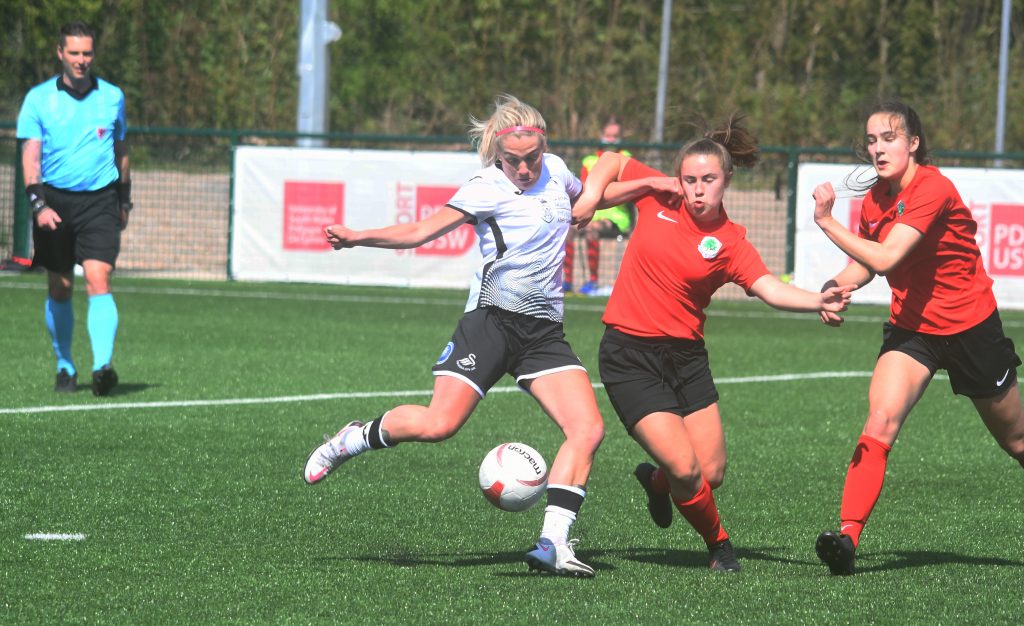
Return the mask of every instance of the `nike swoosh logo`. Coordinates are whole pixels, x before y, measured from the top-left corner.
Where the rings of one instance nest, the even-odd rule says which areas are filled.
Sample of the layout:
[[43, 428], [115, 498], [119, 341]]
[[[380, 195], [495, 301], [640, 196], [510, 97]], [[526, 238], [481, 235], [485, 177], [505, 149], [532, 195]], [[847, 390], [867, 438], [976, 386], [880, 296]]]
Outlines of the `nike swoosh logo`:
[[309, 482], [315, 482], [319, 480], [323, 475], [327, 473], [328, 468], [324, 468], [315, 474], [310, 474], [308, 477]]
[[678, 223], [678, 221], [669, 217], [666, 215], [664, 209], [657, 214], [658, 219], [659, 218], [673, 223]]
[[845, 534], [845, 530], [853, 526], [853, 524], [846, 524], [841, 526], [840, 530], [840, 534]]
[[1004, 375], [1001, 379], [996, 382], [996, 386], [998, 387], [1002, 385], [1007, 379], [1010, 372], [1009, 368], [1004, 374]]

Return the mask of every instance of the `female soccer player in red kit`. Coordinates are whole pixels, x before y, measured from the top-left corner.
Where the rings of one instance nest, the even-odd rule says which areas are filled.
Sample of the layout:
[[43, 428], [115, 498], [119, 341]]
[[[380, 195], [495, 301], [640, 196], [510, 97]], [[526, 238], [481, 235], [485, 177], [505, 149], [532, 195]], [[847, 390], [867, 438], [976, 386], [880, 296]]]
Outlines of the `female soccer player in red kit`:
[[732, 281], [776, 309], [835, 313], [846, 309], [853, 286], [833, 287], [819, 294], [783, 283], [771, 275], [742, 227], [729, 220], [722, 201], [733, 174], [733, 165], [752, 166], [758, 159], [756, 139], [732, 117], [721, 129], [708, 130], [681, 148], [675, 175], [670, 177], [620, 153], [605, 152], [590, 173], [572, 216], [584, 226], [598, 207], [634, 201], [639, 217], [603, 318], [606, 327], [599, 353], [600, 378], [625, 428], [661, 467], [642, 463], [635, 473], [648, 495], [650, 512], [656, 523], [665, 528], [672, 522], [672, 503], [703, 538], [709, 549], [711, 570], [733, 572], [741, 569], [728, 534], [723, 528], [712, 492], [724, 480], [726, 449], [718, 399], [703, 339], [705, 311], [715, 290]]
[[[930, 164], [923, 128], [915, 110], [900, 101], [882, 101], [874, 107], [866, 123], [864, 154], [878, 173], [863, 200], [859, 234], [852, 233], [830, 215], [836, 196], [830, 182], [814, 189], [816, 224], [853, 261], [824, 287], [842, 283], [866, 284], [877, 274], [885, 276], [892, 291], [891, 315], [883, 330], [883, 341], [870, 384], [868, 416], [849, 466], [841, 504], [839, 532], [826, 531], [817, 538], [816, 551], [834, 575], [852, 574], [861, 532], [880, 494], [888, 456], [905, 420], [938, 369], [947, 369], [953, 393], [969, 397], [988, 429], [1005, 451], [1024, 466], [1024, 417], [1015, 369], [1021, 362], [1010, 339], [1004, 336], [990, 277], [986, 274], [975, 238], [977, 225], [951, 181]], [[839, 326], [842, 317], [822, 312], [823, 322]]]

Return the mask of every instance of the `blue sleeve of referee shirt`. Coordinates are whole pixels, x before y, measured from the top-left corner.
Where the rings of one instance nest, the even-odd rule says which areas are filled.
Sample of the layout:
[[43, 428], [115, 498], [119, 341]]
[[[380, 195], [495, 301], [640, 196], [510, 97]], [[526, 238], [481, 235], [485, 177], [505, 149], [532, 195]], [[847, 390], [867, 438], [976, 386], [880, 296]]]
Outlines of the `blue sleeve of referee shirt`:
[[43, 127], [37, 110], [36, 101], [36, 90], [34, 89], [28, 92], [25, 97], [17, 119], [16, 136], [19, 139], [30, 139], [43, 140]]

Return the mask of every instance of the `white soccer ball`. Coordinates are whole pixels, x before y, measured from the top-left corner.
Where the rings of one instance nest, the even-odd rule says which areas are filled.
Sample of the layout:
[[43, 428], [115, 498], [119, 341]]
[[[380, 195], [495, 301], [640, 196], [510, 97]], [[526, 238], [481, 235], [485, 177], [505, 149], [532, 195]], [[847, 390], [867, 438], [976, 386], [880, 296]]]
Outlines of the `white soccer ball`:
[[534, 448], [522, 443], [504, 443], [491, 450], [485, 457], [479, 468], [479, 484], [485, 498], [495, 506], [506, 511], [523, 511], [534, 505], [542, 496], [547, 486], [548, 468], [542, 456]]

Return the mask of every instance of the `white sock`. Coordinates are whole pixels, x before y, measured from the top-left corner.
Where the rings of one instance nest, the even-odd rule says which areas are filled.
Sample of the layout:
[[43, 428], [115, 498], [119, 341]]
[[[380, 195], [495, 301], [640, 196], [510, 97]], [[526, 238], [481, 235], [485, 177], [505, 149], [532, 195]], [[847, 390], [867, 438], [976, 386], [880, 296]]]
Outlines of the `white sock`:
[[556, 545], [563, 545], [567, 543], [569, 530], [576, 519], [576, 515], [570, 511], [561, 507], [548, 505], [545, 509], [545, 514], [541, 534], [541, 538], [546, 538]]
[[344, 434], [341, 442], [343, 446], [350, 454], [354, 456], [371, 449], [364, 436], [361, 428], [353, 428]]

